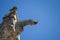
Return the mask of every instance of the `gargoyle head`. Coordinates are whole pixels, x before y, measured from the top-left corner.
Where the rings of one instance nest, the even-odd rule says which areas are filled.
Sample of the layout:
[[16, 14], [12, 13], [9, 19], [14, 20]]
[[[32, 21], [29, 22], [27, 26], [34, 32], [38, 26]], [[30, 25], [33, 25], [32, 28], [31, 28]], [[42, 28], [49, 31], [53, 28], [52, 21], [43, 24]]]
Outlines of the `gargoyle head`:
[[3, 21], [7, 21], [11, 23], [14, 23], [14, 25], [16, 21], [17, 23], [17, 15], [15, 11], [17, 10], [17, 7], [15, 5], [11, 10], [10, 8], [10, 13], [5, 15], [3, 18]]

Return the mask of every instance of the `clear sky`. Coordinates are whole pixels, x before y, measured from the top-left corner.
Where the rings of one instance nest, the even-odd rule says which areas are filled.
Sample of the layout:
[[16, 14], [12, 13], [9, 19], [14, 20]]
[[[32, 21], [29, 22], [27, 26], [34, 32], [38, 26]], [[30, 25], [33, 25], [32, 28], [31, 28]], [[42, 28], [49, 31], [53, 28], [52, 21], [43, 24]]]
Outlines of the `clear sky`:
[[9, 13], [9, 9], [13, 7], [13, 6], [17, 6], [18, 7], [18, 11], [17, 11], [19, 19], [20, 20], [25, 20], [32, 19], [39, 22], [38, 23], [37, 25], [30, 26], [26, 26], [24, 29], [24, 30], [21, 35], [21, 40], [60, 40], [60, 0], [0, 0], [0, 22], [2, 22], [2, 18], [5, 14]]

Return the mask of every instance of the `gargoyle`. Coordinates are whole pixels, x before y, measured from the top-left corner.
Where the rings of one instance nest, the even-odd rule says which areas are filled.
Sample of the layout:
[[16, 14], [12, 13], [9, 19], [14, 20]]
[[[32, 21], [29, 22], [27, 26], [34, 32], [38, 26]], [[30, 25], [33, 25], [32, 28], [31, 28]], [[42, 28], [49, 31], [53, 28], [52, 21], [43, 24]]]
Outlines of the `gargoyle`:
[[[20, 40], [18, 39], [18, 35], [20, 35], [23, 30], [23, 28], [28, 25], [34, 25], [34, 24], [37, 24], [37, 22], [32, 20], [26, 20], [21, 22], [18, 20], [17, 13], [16, 13], [17, 7], [13, 7], [12, 9], [10, 9], [10, 13], [9, 14], [7, 14], [3, 17], [3, 21], [0, 28], [0, 33], [3, 34], [1, 35], [2, 38], [0, 38], [1, 40]], [[6, 37], [6, 35], [8, 36]], [[5, 37], [5, 38], [4, 38]], [[3, 39], [2, 39], [3, 38]]]

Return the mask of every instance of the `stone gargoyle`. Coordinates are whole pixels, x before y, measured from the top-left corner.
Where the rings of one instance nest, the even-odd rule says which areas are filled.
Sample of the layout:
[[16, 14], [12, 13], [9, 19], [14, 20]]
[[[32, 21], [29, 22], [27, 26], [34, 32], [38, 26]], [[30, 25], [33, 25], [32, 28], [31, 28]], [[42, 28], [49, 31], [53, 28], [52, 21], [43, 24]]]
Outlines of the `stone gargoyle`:
[[25, 26], [29, 25], [33, 25], [37, 24], [37, 22], [33, 20], [30, 19], [30, 20], [19, 21], [17, 15], [16, 10], [17, 12], [17, 7], [15, 5], [11, 10], [10, 8], [10, 13], [6, 14], [3, 18], [2, 24], [1, 22], [0, 25], [0, 40], [20, 40], [19, 37], [19, 36], [21, 33], [22, 32], [23, 32]]

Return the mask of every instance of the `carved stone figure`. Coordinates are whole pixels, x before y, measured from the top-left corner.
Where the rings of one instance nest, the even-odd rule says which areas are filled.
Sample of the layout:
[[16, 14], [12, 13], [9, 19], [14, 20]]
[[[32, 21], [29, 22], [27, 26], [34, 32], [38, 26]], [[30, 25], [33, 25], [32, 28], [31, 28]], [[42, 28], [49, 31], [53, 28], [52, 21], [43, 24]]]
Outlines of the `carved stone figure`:
[[19, 40], [18, 36], [22, 33], [20, 32], [23, 32], [23, 28], [28, 25], [32, 25], [37, 24], [37, 22], [30, 19], [31, 20], [26, 20], [21, 22], [21, 21], [18, 20], [17, 13], [16, 14], [17, 7], [16, 6], [14, 7], [11, 9], [10, 8], [10, 13], [5, 15], [3, 18], [3, 21], [0, 26], [0, 40]]

